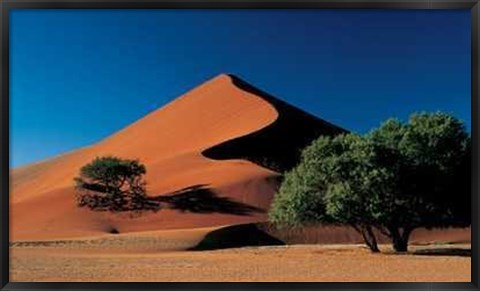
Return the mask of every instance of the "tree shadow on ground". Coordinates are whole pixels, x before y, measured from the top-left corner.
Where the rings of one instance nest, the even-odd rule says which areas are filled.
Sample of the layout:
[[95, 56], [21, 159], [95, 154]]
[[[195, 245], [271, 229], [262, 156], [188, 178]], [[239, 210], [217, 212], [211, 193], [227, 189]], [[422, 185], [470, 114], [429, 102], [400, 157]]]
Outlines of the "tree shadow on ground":
[[254, 213], [264, 213], [264, 210], [244, 203], [238, 202], [226, 197], [220, 197], [205, 184], [197, 184], [199, 185], [190, 186], [174, 192], [168, 195], [158, 196], [152, 199], [159, 201], [166, 204], [168, 208], [184, 212], [200, 213], [204, 214], [213, 213], [219, 213], [243, 216], [250, 215]]
[[436, 256], [453, 256], [470, 257], [471, 255], [471, 249], [463, 248], [436, 248], [434, 249], [429, 249], [417, 250], [412, 253], [415, 255]]

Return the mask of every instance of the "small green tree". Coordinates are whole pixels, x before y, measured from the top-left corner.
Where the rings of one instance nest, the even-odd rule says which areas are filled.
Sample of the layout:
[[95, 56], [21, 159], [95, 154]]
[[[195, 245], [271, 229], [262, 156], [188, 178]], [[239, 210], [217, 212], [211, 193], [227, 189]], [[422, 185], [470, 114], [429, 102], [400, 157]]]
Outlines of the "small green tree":
[[373, 229], [375, 218], [374, 210], [375, 205], [369, 205], [369, 199], [373, 189], [381, 187], [381, 181], [386, 178], [386, 172], [376, 168], [372, 161], [375, 157], [372, 151], [372, 145], [368, 143], [361, 136], [353, 134], [345, 134], [333, 138], [329, 137], [321, 137], [315, 141], [303, 151], [300, 164], [291, 171], [287, 173], [278, 193], [275, 197], [270, 213], [270, 220], [274, 223], [281, 226], [295, 226], [307, 224], [324, 223], [346, 224], [352, 227], [361, 234], [365, 242], [374, 253], [379, 251]]
[[318, 223], [333, 223], [350, 225], [360, 233], [369, 247], [374, 252], [378, 252], [377, 240], [373, 230], [376, 229], [390, 238], [396, 251], [406, 251], [410, 234], [415, 229], [421, 227], [431, 228], [455, 225], [461, 226], [470, 224], [469, 206], [470, 140], [461, 122], [445, 113], [426, 114], [413, 114], [407, 125], [395, 120], [389, 120], [365, 136], [353, 134], [342, 135], [332, 138], [322, 136], [303, 151], [300, 163], [296, 168], [286, 174], [284, 182], [274, 200], [270, 213], [270, 220], [279, 226]]
[[146, 183], [143, 178], [146, 173], [146, 168], [137, 160], [120, 159], [116, 157], [107, 156], [105, 157], [97, 157], [90, 163], [81, 168], [79, 177], [74, 178], [76, 192], [75, 194], [78, 207], [87, 207], [93, 210], [100, 211], [110, 211], [114, 212], [127, 211], [157, 210], [160, 208], [158, 203], [149, 199], [146, 194]]

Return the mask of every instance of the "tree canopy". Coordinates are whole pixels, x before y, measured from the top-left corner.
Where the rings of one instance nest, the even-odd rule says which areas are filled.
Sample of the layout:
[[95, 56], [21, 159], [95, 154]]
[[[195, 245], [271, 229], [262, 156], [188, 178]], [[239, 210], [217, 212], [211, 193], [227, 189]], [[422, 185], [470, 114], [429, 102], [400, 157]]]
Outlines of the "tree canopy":
[[423, 227], [428, 228], [454, 226], [468, 226], [470, 222], [470, 138], [463, 124], [451, 115], [439, 112], [413, 114], [405, 124], [395, 119], [388, 120], [379, 127], [362, 136], [354, 133], [345, 134], [334, 137], [320, 137], [303, 150], [301, 160], [298, 166], [285, 174], [285, 178], [275, 198], [269, 215], [272, 222], [280, 226], [294, 226], [316, 223], [332, 223], [349, 225], [361, 233], [367, 245], [375, 252], [379, 251], [374, 229], [390, 238], [396, 251], [406, 251], [410, 235], [414, 229]]
[[146, 183], [143, 178], [146, 173], [146, 167], [137, 160], [122, 159], [117, 157], [107, 156], [105, 157], [97, 157], [91, 162], [80, 169], [80, 175], [74, 179], [76, 191], [76, 199], [78, 207], [87, 207], [93, 210], [117, 212], [124, 211], [139, 211], [148, 210], [157, 211], [160, 207], [158, 203], [149, 199], [146, 194]]

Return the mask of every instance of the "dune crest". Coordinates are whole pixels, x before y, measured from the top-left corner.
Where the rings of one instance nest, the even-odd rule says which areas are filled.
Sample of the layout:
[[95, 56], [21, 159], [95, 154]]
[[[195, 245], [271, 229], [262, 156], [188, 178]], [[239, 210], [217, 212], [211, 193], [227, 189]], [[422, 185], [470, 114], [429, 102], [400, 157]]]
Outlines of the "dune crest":
[[[278, 185], [279, 174], [270, 168], [261, 166], [263, 159], [286, 166], [291, 165], [298, 155], [299, 149], [320, 134], [335, 134], [342, 130], [263, 93], [232, 75], [221, 74], [96, 144], [73, 152], [11, 171], [11, 240], [32, 240], [77, 237], [107, 234], [113, 229], [121, 233], [144, 231], [206, 227], [264, 221], [270, 203]], [[138, 159], [147, 166], [148, 195], [167, 195], [181, 189], [187, 189], [179, 203], [172, 208], [134, 218], [77, 208], [74, 201], [73, 179], [83, 165], [101, 155], [112, 155], [124, 158]], [[292, 135], [301, 133], [302, 139], [296, 143]]]

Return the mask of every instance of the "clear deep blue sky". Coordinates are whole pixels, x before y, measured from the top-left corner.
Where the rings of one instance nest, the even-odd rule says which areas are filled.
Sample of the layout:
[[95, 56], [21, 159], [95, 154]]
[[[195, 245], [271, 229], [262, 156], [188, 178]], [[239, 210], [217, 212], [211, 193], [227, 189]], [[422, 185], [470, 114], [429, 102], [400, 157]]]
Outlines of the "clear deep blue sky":
[[11, 14], [11, 119], [11, 166], [15, 167], [46, 158], [97, 142], [203, 82], [223, 72], [233, 73], [260, 88], [315, 115], [348, 129], [363, 133], [390, 117], [406, 119], [411, 112], [441, 110], [450, 112], [465, 121], [470, 129], [470, 15], [468, 10], [447, 11], [409, 10], [203, 10], [105, 10], [101, 11], [87, 10], [17, 10]]

